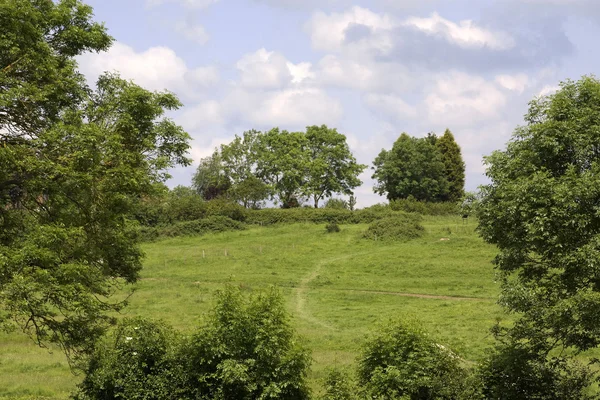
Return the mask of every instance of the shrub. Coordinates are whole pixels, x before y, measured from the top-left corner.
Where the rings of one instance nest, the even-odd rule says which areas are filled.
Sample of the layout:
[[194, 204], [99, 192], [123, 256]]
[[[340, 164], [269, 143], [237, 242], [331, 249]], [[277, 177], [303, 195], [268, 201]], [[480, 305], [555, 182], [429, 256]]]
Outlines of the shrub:
[[379, 330], [377, 334], [364, 345], [358, 368], [359, 385], [365, 389], [368, 394], [368, 398], [389, 399], [444, 399], [453, 400], [462, 398], [465, 383], [466, 373], [460, 365], [460, 358], [450, 350], [438, 344], [425, 333], [420, 327], [413, 323], [399, 321], [391, 323]]
[[239, 289], [229, 287], [218, 294], [217, 304], [206, 324], [193, 336], [181, 354], [181, 361], [185, 367], [189, 391], [185, 393], [185, 398], [202, 399], [299, 399], [309, 399], [309, 394], [306, 377], [310, 362], [310, 355], [298, 343], [286, 312], [283, 297], [274, 288], [245, 300]]
[[142, 319], [124, 319], [114, 332], [98, 344], [88, 363], [83, 381], [79, 386], [79, 393], [74, 397], [79, 400], [114, 399], [169, 399], [174, 397], [180, 376], [177, 372], [177, 364], [175, 354], [175, 350], [179, 344], [179, 338], [172, 329], [161, 323], [147, 321]]
[[141, 227], [139, 231], [141, 239], [145, 241], [150, 241], [166, 237], [173, 237], [199, 235], [228, 231], [241, 230], [245, 230], [245, 225], [242, 223], [224, 216], [217, 215], [194, 221], [185, 221], [172, 224], [154, 227]]
[[355, 382], [349, 377], [347, 373], [334, 369], [327, 374], [324, 384], [325, 393], [321, 398], [321, 400], [358, 400], [359, 398], [358, 389]]
[[340, 224], [349, 224], [370, 223], [378, 219], [398, 214], [388, 207], [376, 210], [368, 209], [354, 211], [338, 209], [324, 208], [317, 209], [309, 207], [307, 208], [285, 209], [274, 209], [252, 210], [248, 211], [246, 222], [251, 224], [264, 225], [270, 225], [282, 223], [315, 223], [319, 224], [333, 222]]
[[242, 206], [235, 202], [229, 200], [221, 199], [216, 199], [205, 202], [206, 206], [206, 216], [222, 216], [227, 217], [233, 220], [243, 222], [246, 220], [249, 211]]
[[348, 202], [342, 199], [334, 198], [330, 198], [325, 204], [324, 208], [329, 209], [338, 209], [345, 210], [349, 209]]
[[399, 199], [390, 201], [389, 205], [392, 210], [397, 211], [402, 211], [410, 213], [418, 213], [422, 215], [431, 215], [435, 216], [444, 215], [454, 215], [460, 213], [460, 207], [459, 203], [453, 202], [428, 202], [418, 201], [413, 198], [409, 198], [407, 199]]
[[365, 238], [373, 240], [396, 241], [406, 241], [417, 238], [422, 236], [424, 232], [424, 227], [420, 225], [421, 217], [416, 214], [398, 214], [391, 217], [389, 217], [374, 221], [363, 234]]
[[88, 363], [83, 381], [75, 398], [79, 400], [141, 399], [163, 400], [228, 399], [250, 400], [259, 399], [286, 399], [303, 400], [309, 398], [309, 391], [306, 381], [307, 372], [310, 364], [310, 355], [298, 343], [288, 317], [281, 294], [274, 289], [262, 292], [248, 299], [243, 297], [240, 290], [229, 287], [218, 294], [217, 304], [207, 320], [191, 337], [186, 339], [179, 336], [170, 328], [160, 323], [149, 322], [142, 319], [125, 320], [119, 324], [115, 331], [98, 344]]
[[327, 224], [325, 228], [327, 233], [335, 233], [340, 232], [340, 228], [338, 224], [334, 222], [330, 222], [332, 223]]
[[582, 365], [575, 360], [567, 357], [552, 358], [548, 359], [545, 351], [538, 351], [526, 345], [520, 344], [500, 344], [482, 365], [479, 370], [484, 398], [492, 400], [511, 399], [518, 399], [575, 400], [597, 399], [598, 397], [589, 393], [588, 389], [595, 382], [596, 374], [588, 367]]

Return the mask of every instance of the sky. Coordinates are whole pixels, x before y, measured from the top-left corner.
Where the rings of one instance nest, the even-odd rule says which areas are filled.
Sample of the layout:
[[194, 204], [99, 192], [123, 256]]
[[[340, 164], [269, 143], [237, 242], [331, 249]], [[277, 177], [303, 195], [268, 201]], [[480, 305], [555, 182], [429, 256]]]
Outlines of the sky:
[[185, 106], [170, 116], [192, 136], [190, 155], [194, 162], [193, 166], [173, 168], [168, 186], [189, 185], [199, 160], [210, 155], [216, 147], [251, 129], [266, 130], [277, 127], [291, 131], [305, 130], [305, 126], [327, 124], [345, 135], [356, 159], [370, 167], [360, 176], [364, 185], [354, 190], [360, 207], [386, 201], [373, 192], [371, 163], [382, 149], [390, 149], [402, 132], [421, 137], [432, 131], [440, 135], [449, 127], [461, 147], [466, 166], [466, 190], [473, 191], [486, 182], [483, 157], [505, 146], [515, 128], [522, 123], [530, 99], [555, 92], [561, 81], [599, 73], [600, 0], [203, 0], [86, 0], [94, 8], [95, 20], [104, 22], [115, 41], [109, 52], [84, 54], [78, 58], [80, 69], [92, 84], [103, 71], [116, 72], [150, 90], [168, 90], [178, 95]]

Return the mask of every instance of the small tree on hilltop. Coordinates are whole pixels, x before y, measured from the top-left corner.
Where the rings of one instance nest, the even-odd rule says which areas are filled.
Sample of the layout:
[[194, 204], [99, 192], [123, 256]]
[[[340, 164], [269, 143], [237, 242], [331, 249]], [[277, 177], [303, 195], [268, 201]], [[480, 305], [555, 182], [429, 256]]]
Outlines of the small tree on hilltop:
[[391, 150], [382, 150], [375, 160], [373, 168], [374, 172], [372, 178], [377, 181], [374, 189], [375, 193], [387, 196], [388, 200], [403, 199], [411, 196], [420, 201], [441, 201], [447, 198], [449, 191], [449, 185], [446, 175], [445, 166], [440, 153], [430, 138], [415, 138], [403, 133], [396, 141]]

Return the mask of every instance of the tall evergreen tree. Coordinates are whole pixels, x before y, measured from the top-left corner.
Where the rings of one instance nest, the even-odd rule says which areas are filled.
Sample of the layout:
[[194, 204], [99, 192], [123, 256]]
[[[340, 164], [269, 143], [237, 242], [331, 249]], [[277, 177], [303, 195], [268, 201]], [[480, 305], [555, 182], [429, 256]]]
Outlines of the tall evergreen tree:
[[452, 201], [457, 201], [464, 196], [465, 174], [465, 164], [462, 158], [460, 146], [456, 142], [452, 133], [449, 129], [446, 129], [444, 135], [440, 137], [435, 141], [435, 145], [440, 153], [443, 162], [445, 166], [446, 176], [449, 187], [447, 200]]

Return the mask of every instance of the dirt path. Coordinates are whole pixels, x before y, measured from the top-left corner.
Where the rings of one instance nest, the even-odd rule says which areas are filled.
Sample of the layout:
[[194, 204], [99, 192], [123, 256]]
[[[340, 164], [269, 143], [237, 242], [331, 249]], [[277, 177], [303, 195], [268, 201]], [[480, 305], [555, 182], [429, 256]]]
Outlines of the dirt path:
[[345, 292], [363, 293], [370, 294], [376, 294], [391, 295], [405, 297], [409, 297], [427, 299], [454, 300], [487, 301], [492, 301], [496, 300], [492, 298], [476, 297], [453, 296], [441, 295], [436, 295], [413, 293], [402, 292], [384, 291], [373, 290], [355, 289], [319, 289], [321, 290], [325, 290]]

